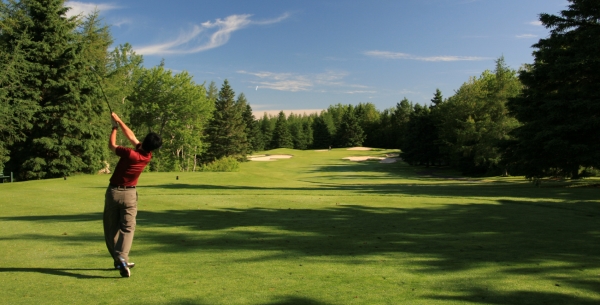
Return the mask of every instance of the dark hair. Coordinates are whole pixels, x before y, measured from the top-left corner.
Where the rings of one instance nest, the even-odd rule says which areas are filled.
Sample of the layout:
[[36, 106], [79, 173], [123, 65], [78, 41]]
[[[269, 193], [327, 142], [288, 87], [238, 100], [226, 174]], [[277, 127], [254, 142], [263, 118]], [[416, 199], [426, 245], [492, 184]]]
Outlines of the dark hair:
[[162, 145], [162, 141], [161, 137], [157, 134], [153, 132], [149, 132], [146, 136], [142, 144], [142, 147], [144, 151], [150, 152], [161, 147]]

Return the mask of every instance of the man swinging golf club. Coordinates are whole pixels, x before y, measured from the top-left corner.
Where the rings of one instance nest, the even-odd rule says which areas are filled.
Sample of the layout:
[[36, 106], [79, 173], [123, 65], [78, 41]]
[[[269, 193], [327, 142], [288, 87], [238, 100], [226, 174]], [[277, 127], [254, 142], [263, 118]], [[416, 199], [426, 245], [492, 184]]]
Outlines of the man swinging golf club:
[[[109, 149], [117, 154], [120, 158], [110, 179], [110, 183], [105, 194], [105, 203], [103, 221], [106, 245], [114, 261], [114, 267], [119, 270], [122, 277], [127, 277], [131, 275], [130, 270], [135, 264], [129, 262], [129, 253], [132, 243], [136, 224], [137, 206], [137, 194], [136, 187], [139, 176], [152, 157], [152, 151], [162, 146], [162, 140], [160, 136], [152, 132], [147, 135], [141, 144], [134, 134], [119, 117], [116, 113], [111, 112], [112, 120], [112, 130], [109, 140]], [[117, 130], [119, 127], [135, 149], [128, 148], [116, 145]]]

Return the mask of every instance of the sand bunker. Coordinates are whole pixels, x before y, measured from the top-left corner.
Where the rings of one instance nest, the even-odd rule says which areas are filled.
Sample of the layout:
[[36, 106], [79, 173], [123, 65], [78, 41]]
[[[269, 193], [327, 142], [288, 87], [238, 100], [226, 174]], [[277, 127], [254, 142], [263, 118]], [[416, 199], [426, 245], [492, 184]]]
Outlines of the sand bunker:
[[356, 162], [367, 161], [379, 161], [379, 163], [394, 163], [398, 161], [398, 158], [392, 157], [383, 157], [363, 156], [355, 156], [353, 157], [346, 157], [342, 159], [352, 161]]
[[367, 151], [372, 150], [372, 148], [366, 147], [351, 147], [353, 148], [349, 148], [346, 150], [359, 151]]
[[291, 155], [254, 155], [252, 156], [248, 156], [247, 159], [251, 161], [275, 161], [279, 159], [288, 159], [294, 157]]

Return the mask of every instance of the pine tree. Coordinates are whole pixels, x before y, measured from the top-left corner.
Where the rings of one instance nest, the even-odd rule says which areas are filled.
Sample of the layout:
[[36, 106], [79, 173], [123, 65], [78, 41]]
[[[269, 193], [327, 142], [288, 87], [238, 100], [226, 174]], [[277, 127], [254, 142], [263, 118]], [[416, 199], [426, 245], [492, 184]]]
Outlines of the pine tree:
[[[3, 18], [0, 24], [0, 71], [3, 71], [0, 75], [0, 174], [2, 174], [6, 163], [10, 158], [12, 145], [26, 140], [26, 134], [33, 126], [31, 122], [33, 116], [38, 110], [39, 106], [36, 101], [28, 98], [29, 89], [24, 86], [23, 81], [30, 77], [28, 63], [22, 46], [30, 44], [29, 32], [20, 30], [20, 21], [24, 18], [21, 11], [17, 9], [16, 4], [12, 1], [0, 2], [0, 14]], [[16, 172], [9, 164], [8, 170]]]
[[358, 121], [366, 137], [365, 141], [363, 145], [371, 147], [382, 147], [377, 145], [377, 138], [375, 135], [380, 124], [380, 114], [377, 110], [374, 104], [370, 103], [359, 103], [355, 109], [355, 114]]
[[305, 146], [301, 149], [307, 149], [313, 145], [313, 137], [312, 120], [311, 116], [304, 121], [302, 123], [302, 130], [303, 136], [305, 140]]
[[219, 90], [216, 85], [214, 81], [211, 81], [206, 91], [207, 99], [212, 102], [215, 103], [218, 97]]
[[432, 103], [431, 108], [434, 108], [438, 106], [444, 102], [443, 97], [441, 91], [438, 89], [437, 88], [433, 98], [431, 100]]
[[365, 136], [363, 131], [359, 124], [357, 119], [354, 113], [354, 109], [350, 106], [344, 114], [341, 121], [339, 128], [337, 129], [336, 136], [339, 142], [341, 147], [350, 147], [361, 146], [365, 139]]
[[236, 158], [239, 160], [244, 160], [248, 149], [248, 144], [245, 132], [246, 125], [243, 119], [241, 110], [236, 105], [234, 100], [235, 94], [226, 79], [223, 84], [216, 100], [212, 119], [207, 129], [207, 141], [210, 145], [203, 158], [205, 162], [210, 162], [228, 156]]
[[404, 161], [411, 165], [424, 165], [428, 166], [437, 161], [438, 154], [437, 143], [437, 130], [433, 120], [433, 117], [429, 108], [416, 104], [414, 107], [414, 111], [410, 114], [410, 118], [406, 126], [406, 131], [404, 135], [404, 141], [405, 145], [401, 155]]
[[251, 106], [249, 105], [245, 96], [243, 93], [240, 93], [236, 101], [236, 105], [242, 113], [242, 117], [245, 125], [244, 131], [246, 135], [248, 143], [248, 149], [247, 154], [251, 154], [254, 150], [255, 151], [263, 150], [264, 146], [260, 137], [261, 136], [258, 124], [254, 117]]
[[263, 149], [263, 150], [267, 150], [272, 148], [271, 145], [273, 134], [273, 132], [274, 126], [272, 126], [270, 117], [268, 116], [266, 112], [265, 112], [262, 117], [259, 121], [258, 123], [262, 141]]
[[600, 0], [569, 0], [569, 7], [558, 15], [540, 14], [540, 20], [546, 28], [550, 29], [550, 37], [539, 40], [534, 46], [534, 63], [525, 67], [518, 76], [525, 87], [522, 94], [508, 103], [509, 108], [523, 125], [513, 131], [516, 141], [510, 142], [505, 153], [508, 161], [530, 178], [537, 178], [554, 175], [577, 178], [581, 167], [600, 167], [600, 92], [598, 88], [600, 79]]
[[293, 140], [290, 131], [288, 127], [287, 120], [284, 112], [280, 110], [273, 133], [271, 148], [293, 148]]
[[329, 148], [332, 144], [332, 139], [330, 131], [322, 113], [321, 115], [315, 118], [312, 124], [313, 134], [313, 141], [312, 146], [313, 148], [322, 149]]
[[66, 176], [76, 172], [93, 172], [101, 167], [102, 156], [96, 149], [105, 141], [104, 134], [98, 127], [99, 115], [103, 113], [104, 108], [95, 97], [96, 87], [89, 68], [92, 64], [90, 57], [85, 55], [87, 44], [82, 33], [77, 32], [79, 22], [76, 17], [66, 18], [67, 9], [62, 0], [32, 0], [19, 2], [15, 7], [20, 15], [20, 26], [10, 33], [3, 32], [3, 40], [16, 41], [25, 35], [30, 38], [21, 45], [28, 73], [22, 80], [23, 94], [20, 99], [37, 103], [39, 110], [31, 117], [32, 128], [25, 133], [26, 140], [14, 146], [11, 152], [11, 167], [24, 179], [46, 178]]
[[390, 139], [394, 146], [394, 148], [399, 148], [402, 150], [406, 149], [407, 144], [404, 140], [406, 137], [406, 130], [410, 117], [414, 110], [413, 105], [407, 98], [403, 98], [396, 106], [392, 113], [391, 118], [391, 132]]

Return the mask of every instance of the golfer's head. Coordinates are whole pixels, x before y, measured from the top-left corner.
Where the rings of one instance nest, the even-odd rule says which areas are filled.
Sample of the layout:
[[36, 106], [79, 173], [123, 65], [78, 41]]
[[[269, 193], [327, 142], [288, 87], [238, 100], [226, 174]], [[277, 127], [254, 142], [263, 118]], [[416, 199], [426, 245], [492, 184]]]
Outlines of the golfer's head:
[[142, 147], [144, 151], [150, 152], [161, 147], [162, 145], [162, 141], [161, 137], [157, 134], [153, 132], [150, 132], [145, 138], [143, 142], [142, 143]]

